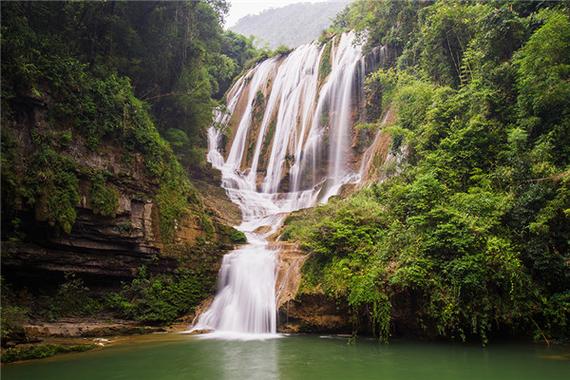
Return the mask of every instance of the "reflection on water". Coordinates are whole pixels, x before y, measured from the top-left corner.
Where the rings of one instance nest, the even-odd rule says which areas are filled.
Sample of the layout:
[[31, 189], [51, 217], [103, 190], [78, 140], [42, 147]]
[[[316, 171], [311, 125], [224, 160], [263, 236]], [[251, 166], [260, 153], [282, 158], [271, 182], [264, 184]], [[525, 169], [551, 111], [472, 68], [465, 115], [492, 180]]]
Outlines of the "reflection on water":
[[219, 363], [223, 369], [223, 379], [231, 380], [240, 379], [251, 379], [276, 380], [280, 378], [278, 370], [277, 360], [278, 354], [278, 340], [268, 340], [261, 342], [239, 342], [233, 341], [219, 342], [222, 346], [220, 355], [223, 360]]

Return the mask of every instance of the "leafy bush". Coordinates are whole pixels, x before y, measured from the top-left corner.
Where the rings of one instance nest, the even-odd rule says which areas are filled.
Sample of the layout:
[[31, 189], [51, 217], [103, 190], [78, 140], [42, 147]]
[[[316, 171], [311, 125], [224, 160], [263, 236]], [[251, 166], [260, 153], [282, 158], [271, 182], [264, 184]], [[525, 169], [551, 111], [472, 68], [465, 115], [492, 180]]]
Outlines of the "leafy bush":
[[28, 310], [24, 307], [6, 304], [5, 300], [3, 300], [3, 304], [1, 310], [1, 314], [0, 323], [2, 327], [0, 336], [2, 343], [6, 342], [10, 338], [24, 333], [23, 326], [28, 320]]
[[101, 310], [102, 306], [100, 302], [91, 295], [90, 289], [86, 286], [81, 278], [77, 277], [73, 274], [66, 274], [64, 282], [60, 284], [54, 296], [49, 298], [48, 315], [51, 319], [67, 316], [91, 316]]
[[91, 177], [90, 201], [94, 213], [102, 215], [102, 216], [115, 217], [118, 206], [118, 199], [119, 195], [117, 190], [113, 186], [106, 183], [105, 177], [102, 173], [98, 173]]
[[233, 229], [232, 233], [231, 231], [230, 239], [233, 243], [240, 244], [246, 243], [247, 241], [246, 235], [242, 232], [236, 229]]
[[199, 271], [183, 270], [174, 275], [162, 275], [151, 278], [144, 267], [139, 270], [139, 274], [130, 284], [126, 284], [120, 292], [111, 294], [107, 298], [107, 305], [117, 312], [123, 317], [149, 323], [163, 324], [172, 322], [182, 314], [192, 311], [209, 293], [209, 283]]
[[51, 225], [59, 227], [67, 233], [71, 232], [76, 216], [76, 207], [80, 200], [79, 191], [79, 182], [75, 172], [76, 165], [71, 159], [58, 153], [48, 146], [42, 146], [32, 157], [24, 184], [23, 192], [28, 204], [34, 206], [37, 220], [46, 221]]

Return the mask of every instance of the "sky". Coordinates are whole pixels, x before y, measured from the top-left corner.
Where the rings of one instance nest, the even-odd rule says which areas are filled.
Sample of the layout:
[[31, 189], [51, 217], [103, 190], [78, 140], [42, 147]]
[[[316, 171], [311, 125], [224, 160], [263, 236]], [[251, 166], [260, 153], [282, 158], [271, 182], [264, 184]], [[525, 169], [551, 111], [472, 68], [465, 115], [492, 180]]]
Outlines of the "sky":
[[226, 18], [225, 25], [226, 29], [236, 24], [239, 19], [247, 15], [260, 13], [264, 10], [271, 8], [277, 8], [296, 3], [306, 2], [317, 3], [327, 1], [325, 0], [229, 0], [230, 6], [229, 13]]

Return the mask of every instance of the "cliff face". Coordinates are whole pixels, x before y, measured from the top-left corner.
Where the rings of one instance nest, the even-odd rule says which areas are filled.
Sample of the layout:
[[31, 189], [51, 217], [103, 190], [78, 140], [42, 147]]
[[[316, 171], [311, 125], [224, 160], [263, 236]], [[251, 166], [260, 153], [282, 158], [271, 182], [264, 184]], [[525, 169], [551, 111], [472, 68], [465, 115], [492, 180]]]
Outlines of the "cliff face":
[[[98, 286], [119, 287], [122, 280], [133, 279], [141, 265], [147, 267], [151, 274], [170, 273], [182, 267], [206, 266], [208, 274], [215, 279], [221, 255], [233, 246], [231, 235], [236, 232], [229, 226], [239, 216], [229, 200], [212, 200], [226, 195], [222, 192], [209, 191], [214, 185], [205, 183], [200, 186], [208, 195], [206, 202], [199, 191], [192, 193], [186, 209], [173, 222], [173, 233], [168, 239], [161, 235], [161, 209], [157, 200], [159, 185], [158, 180], [148, 173], [143, 153], [128, 151], [118, 141], [106, 140], [95, 150], [89, 148], [81, 135], [74, 135], [72, 140], [59, 148], [59, 155], [72, 163], [78, 182], [77, 190], [79, 196], [75, 205], [75, 219], [68, 233], [49, 221], [48, 215], [50, 204], [39, 197], [32, 206], [20, 195], [3, 193], [2, 275], [9, 283], [48, 286], [61, 280], [64, 274], [73, 273]], [[3, 144], [10, 142], [10, 150], [3, 160], [13, 176], [23, 181], [29, 177], [33, 158], [38, 151], [37, 136], [53, 139], [60, 130], [49, 121], [50, 110], [57, 105], [47, 96], [19, 95], [11, 105], [12, 115], [3, 126]], [[112, 212], [101, 213], [101, 206], [93, 193], [96, 179], [92, 173], [105, 173], [104, 189], [113, 189], [115, 203]], [[224, 207], [223, 211], [214, 210], [218, 204]], [[40, 187], [50, 186], [47, 179]], [[226, 213], [234, 218], [223, 218]], [[3, 177], [3, 185], [9, 180]]]
[[297, 244], [282, 242], [273, 242], [272, 247], [279, 250], [276, 286], [276, 291], [278, 314], [278, 331], [290, 333], [306, 332], [351, 333], [350, 315], [347, 309], [333, 300], [320, 293], [306, 294], [299, 291], [302, 280], [302, 267], [309, 255], [302, 251]]

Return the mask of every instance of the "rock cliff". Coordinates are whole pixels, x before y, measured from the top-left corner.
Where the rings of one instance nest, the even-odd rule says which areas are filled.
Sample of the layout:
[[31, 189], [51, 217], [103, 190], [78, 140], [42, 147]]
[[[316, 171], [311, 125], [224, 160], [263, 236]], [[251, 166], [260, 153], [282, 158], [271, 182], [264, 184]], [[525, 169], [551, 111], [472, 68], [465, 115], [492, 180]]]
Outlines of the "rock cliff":
[[[211, 191], [217, 187], [216, 176], [206, 176], [210, 182], [200, 182], [199, 189], [188, 194], [189, 202], [181, 217], [175, 218], [172, 238], [166, 239], [161, 233], [161, 209], [156, 199], [160, 184], [146, 169], [143, 153], [126, 150], [121, 142], [108, 139], [96, 149], [90, 149], [83, 136], [74, 133], [72, 139], [59, 146], [58, 155], [71, 163], [78, 182], [78, 196], [75, 206], [75, 219], [69, 232], [54, 226], [47, 216], [47, 205], [40, 199], [31, 206], [21, 194], [3, 194], [3, 206], [2, 275], [9, 283], [48, 286], [59, 283], [65, 273], [73, 273], [98, 286], [119, 287], [122, 281], [132, 279], [142, 265], [152, 273], [170, 273], [181, 267], [207, 266], [211, 276], [215, 278], [221, 256], [233, 246], [232, 236], [236, 231], [228, 225], [239, 219], [239, 210], [225, 196], [223, 191]], [[63, 132], [50, 121], [50, 111], [58, 105], [50, 98], [47, 88], [42, 97], [22, 93], [11, 102], [11, 114], [3, 121], [3, 145], [9, 145], [2, 163], [18, 181], [26, 181], [38, 149], [38, 136], [44, 139], [60, 139]], [[104, 173], [103, 189], [111, 189], [116, 199], [112, 212], [103, 215], [92, 193], [97, 177], [92, 173]], [[10, 178], [6, 174], [3, 178], [3, 187]], [[39, 186], [48, 186], [49, 180]]]

